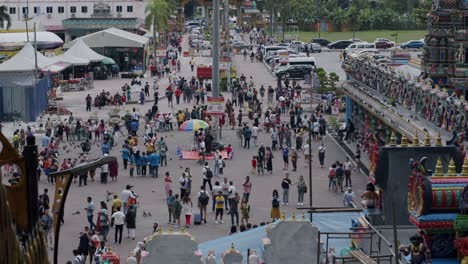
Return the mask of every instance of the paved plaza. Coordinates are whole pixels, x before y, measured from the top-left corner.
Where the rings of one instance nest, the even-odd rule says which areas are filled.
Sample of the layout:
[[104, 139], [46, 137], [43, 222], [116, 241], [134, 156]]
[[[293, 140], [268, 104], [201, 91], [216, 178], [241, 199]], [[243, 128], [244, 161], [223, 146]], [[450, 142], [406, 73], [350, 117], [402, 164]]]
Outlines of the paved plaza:
[[[113, 243], [114, 229], [109, 232], [110, 247], [124, 258], [136, 246], [137, 242], [150, 235], [154, 223], [159, 223], [164, 230], [169, 229], [163, 175], [167, 171], [172, 175], [173, 181], [172, 189], [179, 194], [179, 178], [186, 167], [190, 168], [193, 177], [191, 198], [194, 202], [194, 213], [198, 212], [196, 205], [196, 195], [202, 182], [202, 167], [192, 160], [179, 160], [176, 154], [176, 147], [192, 144], [193, 132], [180, 132], [175, 130], [168, 132], [162, 132], [158, 135], [166, 138], [168, 147], [168, 166], [159, 168], [159, 178], [143, 177], [139, 176], [129, 177], [129, 173], [123, 167], [120, 150], [125, 137], [116, 136], [116, 144], [109, 153], [118, 158], [119, 166], [118, 182], [109, 181], [107, 185], [101, 185], [98, 180], [80, 188], [77, 183], [73, 183], [68, 196], [64, 217], [65, 222], [61, 230], [59, 253], [59, 264], [72, 259], [72, 250], [78, 246], [80, 232], [88, 225], [85, 210], [87, 197], [91, 196], [98, 208], [99, 201], [106, 201], [106, 191], [120, 195], [127, 184], [133, 185], [139, 201], [136, 223], [136, 241], [126, 238], [127, 231], [124, 229], [124, 238], [121, 245]], [[221, 141], [225, 144], [232, 144], [234, 151], [234, 159], [227, 161], [224, 176], [233, 181], [239, 193], [242, 194], [242, 183], [246, 175], [251, 175], [253, 186], [250, 200], [251, 212], [251, 223], [256, 224], [271, 221], [270, 216], [272, 190], [277, 188], [281, 192], [281, 181], [285, 173], [280, 151], [274, 151], [273, 173], [262, 176], [251, 174], [251, 158], [257, 154], [257, 147], [242, 149], [235, 130], [223, 130]], [[342, 206], [343, 193], [328, 192], [328, 166], [335, 161], [345, 161], [346, 155], [333, 139], [327, 136], [324, 141], [326, 149], [325, 168], [321, 169], [316, 158], [313, 162], [312, 175], [313, 183], [312, 189], [314, 206]], [[59, 93], [64, 99], [58, 103], [71, 111], [76, 116], [87, 120], [91, 114], [85, 111], [85, 98], [88, 92], [93, 97], [104, 89], [112, 94], [120, 92], [123, 85], [130, 82], [130, 79], [113, 79], [104, 81], [95, 81], [95, 88], [89, 91], [81, 92]], [[259, 62], [244, 61], [242, 56], [236, 55], [233, 60], [239, 75], [243, 74], [248, 77], [253, 76], [257, 89], [262, 85], [276, 87], [276, 80], [263, 64]], [[229, 215], [225, 215], [224, 224], [214, 224], [214, 214], [209, 210], [207, 219], [208, 223], [196, 226], [192, 225], [188, 231], [201, 242], [229, 235], [231, 223]], [[337, 53], [315, 54], [318, 67], [323, 67], [328, 71], [336, 71], [342, 80], [345, 72], [341, 71]], [[289, 168], [290, 177], [293, 182], [297, 181], [300, 175], [304, 175], [308, 186], [309, 169], [304, 166], [305, 162], [301, 151], [299, 151], [298, 169], [295, 173]], [[364, 189], [367, 177], [356, 171], [352, 174], [353, 190], [358, 200], [359, 195]], [[296, 206], [297, 200], [297, 187], [292, 185], [289, 206], [281, 206], [281, 212], [288, 214], [299, 211]], [[173, 109], [169, 108], [166, 99], [160, 99], [159, 110], [163, 112], [182, 110], [187, 107], [191, 109], [192, 105], [175, 105]], [[182, 68], [180, 75], [189, 79], [197, 74], [190, 71], [189, 58], [181, 58]], [[136, 104], [128, 104], [122, 108], [122, 113], [135, 107], [140, 114], [145, 114], [152, 105], [151, 102], [144, 105]], [[67, 157], [77, 158], [81, 150], [70, 146], [67, 151], [63, 150], [60, 154], [60, 162]], [[271, 146], [271, 136], [264, 131], [260, 131], [258, 142]], [[105, 107], [99, 111], [93, 107], [92, 113], [97, 112], [99, 119], [107, 119], [111, 108]], [[40, 194], [46, 187], [52, 194], [54, 186], [47, 183], [43, 175], [39, 184]], [[101, 153], [99, 145], [93, 144], [90, 158], [98, 158]], [[196, 64], [210, 64], [212, 57], [195, 57]], [[168, 85], [168, 80], [165, 78], [160, 81], [160, 95]], [[4, 133], [11, 138], [12, 124], [5, 124]], [[314, 142], [312, 146], [313, 155], [317, 156], [319, 143]], [[307, 192], [304, 206], [310, 206]], [[143, 131], [140, 125], [139, 135], [142, 142]], [[143, 211], [150, 212], [152, 216], [143, 216]], [[222, 181], [222, 178], [214, 177], [212, 181]], [[230, 93], [224, 93], [225, 98], [231, 98]], [[149, 78], [142, 83], [147, 81], [151, 84], [153, 80]], [[246, 123], [253, 123], [245, 117]], [[41, 134], [37, 136], [40, 144]], [[285, 122], [287, 117], [283, 116]]]

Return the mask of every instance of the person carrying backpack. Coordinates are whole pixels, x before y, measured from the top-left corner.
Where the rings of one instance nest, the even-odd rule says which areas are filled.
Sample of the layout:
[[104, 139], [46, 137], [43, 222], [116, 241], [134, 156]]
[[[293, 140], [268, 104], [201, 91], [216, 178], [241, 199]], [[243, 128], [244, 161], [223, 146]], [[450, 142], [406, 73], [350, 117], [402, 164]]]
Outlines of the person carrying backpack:
[[202, 218], [205, 224], [207, 223], [206, 219], [207, 213], [207, 206], [209, 202], [209, 195], [205, 189], [204, 185], [199, 188], [201, 189], [198, 193], [198, 206], [200, 209], [201, 220]]
[[213, 177], [213, 172], [210, 167], [208, 163], [209, 162], [205, 162], [204, 166], [202, 170], [203, 178], [203, 186], [202, 186], [205, 191], [206, 189], [206, 183], [208, 183], [211, 193], [213, 190], [213, 189], [212, 185], [211, 180]]

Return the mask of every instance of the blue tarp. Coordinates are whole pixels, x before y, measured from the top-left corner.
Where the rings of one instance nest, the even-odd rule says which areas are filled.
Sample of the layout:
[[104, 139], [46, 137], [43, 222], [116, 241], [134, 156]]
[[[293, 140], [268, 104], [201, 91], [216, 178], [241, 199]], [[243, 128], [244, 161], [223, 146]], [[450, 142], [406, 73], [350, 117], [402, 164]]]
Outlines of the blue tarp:
[[[244, 257], [245, 261], [247, 258], [247, 249], [255, 249], [259, 253], [263, 253], [263, 246], [262, 239], [267, 237], [266, 232], [267, 226], [262, 226], [248, 231], [209, 241], [199, 244], [199, 249], [205, 257], [209, 250], [213, 249], [217, 256], [218, 260], [220, 260], [222, 252], [229, 250], [231, 243], [234, 243], [236, 249], [240, 251]], [[351, 222], [352, 219], [357, 219], [360, 217], [359, 213], [343, 213], [317, 213], [313, 214], [313, 224], [317, 227], [320, 232], [350, 232]], [[351, 243], [349, 239], [329, 239], [329, 247], [333, 247], [338, 254], [343, 249], [347, 248]], [[302, 215], [297, 214], [296, 219], [301, 219]], [[309, 219], [308, 214], [305, 219]]]

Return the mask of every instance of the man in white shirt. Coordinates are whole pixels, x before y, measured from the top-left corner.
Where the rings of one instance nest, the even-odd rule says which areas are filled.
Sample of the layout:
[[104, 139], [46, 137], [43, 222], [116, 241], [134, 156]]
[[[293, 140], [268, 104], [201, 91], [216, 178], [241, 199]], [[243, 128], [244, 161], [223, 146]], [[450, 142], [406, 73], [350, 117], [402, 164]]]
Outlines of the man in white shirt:
[[347, 156], [346, 160], [343, 165], [344, 165], [344, 169], [345, 179], [345, 186], [348, 187], [352, 187], [351, 178], [351, 173], [353, 165]]
[[[100, 177], [101, 183], [102, 184], [107, 184], [107, 180], [109, 173], [109, 166], [107, 163], [105, 164], [100, 167], [101, 171]], [[104, 154], [104, 156], [107, 156], [107, 154]]]
[[134, 187], [131, 185], [126, 185], [126, 189], [122, 191], [122, 200], [123, 202], [124, 214], [126, 214], [127, 208], [127, 203], [129, 198], [135, 198], [135, 197], [130, 189]]
[[254, 147], [258, 146], [257, 145], [257, 141], [259, 128], [258, 127], [254, 125], [251, 129], [252, 133], [251, 138], [252, 136], [253, 142]]
[[131, 115], [132, 119], [132, 120], [136, 120], [139, 121], [139, 113], [135, 111], [137, 110], [134, 108], [133, 107], [133, 111]]
[[306, 143], [306, 146], [305, 144], [303, 148], [304, 158], [305, 162], [304, 167], [307, 167], [308, 166], [309, 158], [311, 158], [310, 155], [309, 147], [309, 143]]
[[345, 207], [353, 207], [354, 199], [354, 193], [351, 188], [348, 188], [346, 192], [344, 194], [343, 198], [343, 202]]
[[[112, 214], [112, 216], [111, 216], [114, 221], [115, 227], [115, 238], [114, 242], [117, 243], [121, 244], [122, 238], [123, 227], [125, 222], [125, 214], [122, 212], [120, 207], [116, 207], [117, 211]], [[117, 239], [118, 237], [119, 235], [119, 239]]]
[[236, 188], [233, 184], [233, 181], [229, 181], [228, 194], [227, 199], [228, 197], [229, 207], [230, 209], [231, 207], [231, 203], [234, 198], [236, 190]]
[[181, 177], [179, 178], [180, 188], [180, 196], [182, 200], [185, 196], [186, 191], [188, 186], [188, 180], [186, 176], [186, 173], [183, 173]]

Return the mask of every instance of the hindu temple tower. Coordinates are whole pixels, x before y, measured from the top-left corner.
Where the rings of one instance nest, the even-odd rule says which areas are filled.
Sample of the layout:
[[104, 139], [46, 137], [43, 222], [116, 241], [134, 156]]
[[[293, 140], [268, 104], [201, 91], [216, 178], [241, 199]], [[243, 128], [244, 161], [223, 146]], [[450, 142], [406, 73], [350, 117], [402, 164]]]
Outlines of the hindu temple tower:
[[428, 15], [428, 33], [425, 38], [425, 44], [422, 54], [422, 59], [423, 71], [427, 77], [431, 78], [435, 84], [441, 87], [445, 87], [452, 91], [454, 91], [459, 95], [463, 95], [468, 98], [468, 94], [465, 89], [468, 85], [468, 36], [467, 32], [468, 24], [468, 0], [433, 0], [431, 9]]

